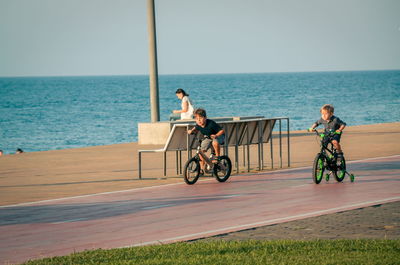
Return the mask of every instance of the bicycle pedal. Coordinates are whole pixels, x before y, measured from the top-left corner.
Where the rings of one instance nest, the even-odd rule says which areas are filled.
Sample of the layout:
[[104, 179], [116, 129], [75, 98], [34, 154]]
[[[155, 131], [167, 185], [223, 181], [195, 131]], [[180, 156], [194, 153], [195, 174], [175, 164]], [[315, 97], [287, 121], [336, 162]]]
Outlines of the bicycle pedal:
[[329, 174], [326, 174], [325, 178], [327, 182], [328, 182], [330, 178]]

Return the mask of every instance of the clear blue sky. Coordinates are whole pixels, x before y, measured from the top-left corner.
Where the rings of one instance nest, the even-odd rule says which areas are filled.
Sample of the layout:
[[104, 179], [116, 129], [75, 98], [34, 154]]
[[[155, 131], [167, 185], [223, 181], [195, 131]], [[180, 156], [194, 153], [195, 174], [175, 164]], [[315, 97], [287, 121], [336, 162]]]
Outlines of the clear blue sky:
[[[391, 69], [400, 69], [400, 0], [394, 0], [253, 0], [156, 0], [159, 74], [274, 72]], [[0, 0], [0, 76], [102, 75], [148, 74], [148, 44], [146, 12], [146, 0]]]

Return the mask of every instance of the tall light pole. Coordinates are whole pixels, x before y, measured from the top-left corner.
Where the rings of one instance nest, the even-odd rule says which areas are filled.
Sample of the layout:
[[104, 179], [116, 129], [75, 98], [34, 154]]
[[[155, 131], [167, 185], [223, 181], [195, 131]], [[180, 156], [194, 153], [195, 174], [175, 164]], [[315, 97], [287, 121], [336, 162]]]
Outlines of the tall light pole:
[[147, 0], [147, 18], [149, 41], [149, 63], [150, 95], [151, 118], [151, 122], [155, 122], [160, 121], [159, 107], [158, 78], [157, 56], [156, 37], [155, 11], [154, 4], [154, 0]]

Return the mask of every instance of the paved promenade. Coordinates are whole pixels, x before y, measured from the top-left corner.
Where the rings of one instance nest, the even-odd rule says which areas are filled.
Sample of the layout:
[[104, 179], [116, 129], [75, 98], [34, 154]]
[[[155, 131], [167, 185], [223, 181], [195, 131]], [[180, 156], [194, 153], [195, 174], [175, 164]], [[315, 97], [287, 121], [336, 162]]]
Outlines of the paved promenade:
[[343, 183], [332, 181], [316, 185], [311, 181], [311, 168], [303, 168], [247, 175], [237, 175], [226, 183], [219, 183], [213, 179], [208, 179], [192, 186], [180, 184], [134, 189], [133, 190], [25, 204], [0, 208], [0, 262], [21, 262], [28, 259], [67, 254], [88, 249], [107, 248], [164, 243], [195, 239], [249, 228], [284, 222], [396, 201], [400, 201], [400, 155], [391, 157], [365, 160], [349, 163], [348, 168], [357, 175], [356, 182], [351, 183], [347, 177]]
[[[175, 167], [175, 152], [168, 152], [168, 178], [162, 178], [162, 154], [143, 154], [143, 180], [138, 180], [137, 149], [158, 148], [154, 146], [140, 146], [136, 143], [114, 145], [41, 152], [26, 153], [15, 155], [5, 155], [0, 157], [0, 205], [6, 205], [89, 194], [129, 189], [134, 188], [183, 182], [182, 177], [176, 176]], [[388, 123], [362, 126], [351, 126], [346, 128], [342, 140], [342, 144], [347, 161], [400, 154], [400, 123]], [[310, 166], [319, 148], [315, 135], [302, 132], [292, 132], [291, 142], [291, 167], [297, 167]], [[252, 168], [255, 169], [258, 165], [255, 146], [253, 145], [251, 153]], [[278, 141], [274, 140], [275, 169], [279, 165]], [[269, 158], [269, 145], [265, 145], [265, 161], [267, 168], [271, 166]], [[242, 162], [242, 151], [240, 147], [239, 158]], [[232, 148], [229, 154], [234, 161]], [[284, 159], [287, 154], [283, 153]], [[283, 165], [287, 164], [285, 159]], [[287, 143], [284, 138], [283, 143]]]

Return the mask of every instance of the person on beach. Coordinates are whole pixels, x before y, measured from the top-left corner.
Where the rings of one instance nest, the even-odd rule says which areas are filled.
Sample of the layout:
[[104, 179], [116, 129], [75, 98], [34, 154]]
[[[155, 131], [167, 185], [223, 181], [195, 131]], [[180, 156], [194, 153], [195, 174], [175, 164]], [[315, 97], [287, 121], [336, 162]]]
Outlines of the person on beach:
[[0, 150], [0, 156], [4, 155], [3, 154], [3, 150]]
[[21, 149], [19, 147], [16, 151], [16, 154], [20, 154], [25, 152]]
[[193, 104], [189, 97], [189, 93], [188, 95], [184, 90], [180, 88], [176, 90], [176, 94], [177, 98], [181, 100], [181, 110], [172, 110], [173, 114], [170, 116], [170, 120], [175, 120], [179, 119], [179, 118], [183, 120], [188, 119], [193, 119], [193, 115], [194, 109]]
[[325, 132], [328, 133], [334, 131], [337, 133], [333, 137], [332, 143], [334, 147], [337, 151], [338, 156], [338, 160], [341, 160], [343, 158], [343, 154], [342, 149], [340, 144], [340, 140], [342, 132], [346, 126], [346, 123], [344, 122], [339, 118], [333, 115], [334, 113], [334, 109], [333, 105], [327, 104], [326, 104], [321, 107], [320, 111], [321, 115], [321, 119], [317, 120], [308, 130], [308, 131], [312, 131], [317, 127], [322, 124], [325, 128]]
[[[225, 133], [223, 129], [214, 121], [210, 119], [207, 119], [206, 111], [200, 108], [195, 110], [194, 114], [196, 126], [189, 130], [188, 129], [188, 134], [192, 134], [198, 131], [202, 134], [207, 137], [202, 141], [201, 146], [201, 151], [206, 152], [212, 145], [215, 151], [215, 155], [212, 159], [212, 163], [217, 163], [220, 155], [220, 146], [224, 144], [225, 137]], [[204, 174], [204, 170], [205, 162], [200, 155], [201, 160], [201, 164], [202, 172], [200, 172]]]

